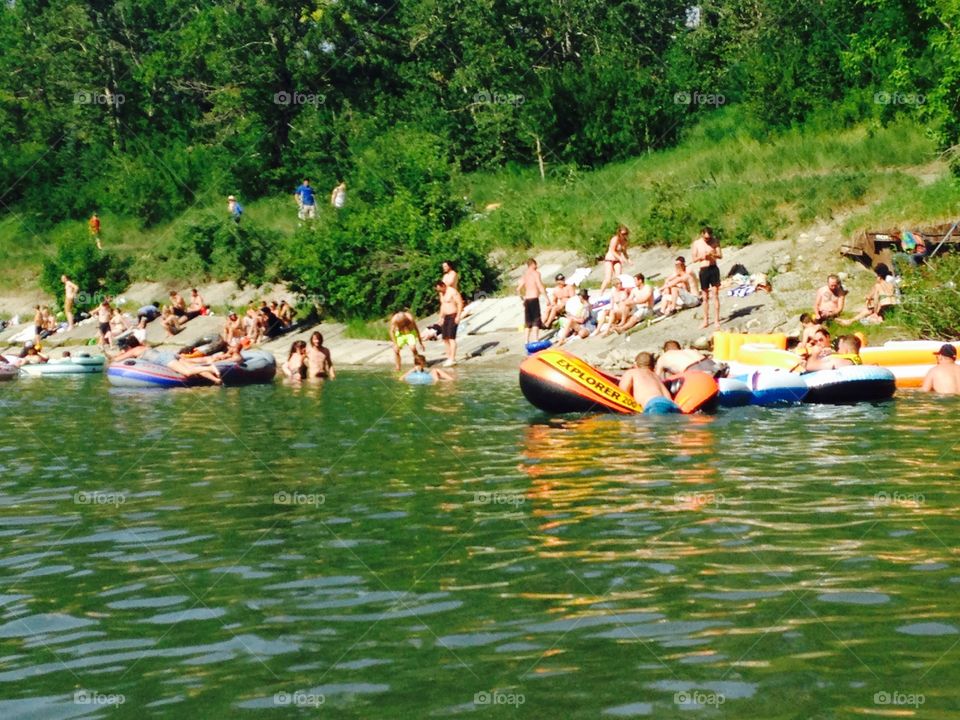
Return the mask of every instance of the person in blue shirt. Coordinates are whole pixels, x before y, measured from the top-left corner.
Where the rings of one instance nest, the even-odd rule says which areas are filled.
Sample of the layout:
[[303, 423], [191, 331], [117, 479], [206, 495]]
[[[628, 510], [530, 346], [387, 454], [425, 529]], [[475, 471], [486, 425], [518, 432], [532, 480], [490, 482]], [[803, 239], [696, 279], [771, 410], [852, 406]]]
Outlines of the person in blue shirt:
[[233, 195], [229, 195], [228, 198], [228, 211], [234, 222], [239, 223], [243, 212], [243, 208]]
[[304, 179], [301, 185], [296, 188], [294, 196], [299, 208], [298, 216], [301, 220], [310, 219], [314, 219], [316, 215], [316, 202], [313, 189], [308, 179]]

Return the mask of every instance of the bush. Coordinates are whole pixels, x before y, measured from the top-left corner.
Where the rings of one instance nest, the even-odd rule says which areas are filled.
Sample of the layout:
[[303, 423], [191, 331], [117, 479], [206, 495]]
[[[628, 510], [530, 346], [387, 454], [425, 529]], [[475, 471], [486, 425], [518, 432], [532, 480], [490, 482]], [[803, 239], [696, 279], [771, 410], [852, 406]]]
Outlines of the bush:
[[466, 301], [493, 288], [496, 274], [487, 261], [488, 246], [481, 237], [477, 224], [464, 219], [463, 201], [452, 191], [452, 168], [437, 137], [400, 128], [383, 135], [357, 154], [357, 172], [349, 205], [339, 212], [323, 207], [315, 221], [300, 228], [286, 246], [282, 259], [283, 277], [295, 291], [324, 300], [326, 313], [340, 319], [372, 319], [404, 306], [419, 314], [427, 313], [438, 305], [433, 283], [440, 277], [442, 260], [453, 260], [461, 274], [461, 291]]
[[924, 266], [909, 269], [904, 273], [901, 288], [903, 297], [896, 320], [919, 338], [950, 340], [960, 338], [960, 293], [956, 284], [960, 281], [960, 255], [951, 254], [930, 259]]
[[84, 232], [76, 232], [58, 244], [55, 257], [44, 262], [40, 278], [40, 286], [46, 292], [56, 297], [59, 307], [63, 305], [63, 284], [60, 277], [65, 274], [79, 286], [79, 291], [75, 307], [79, 310], [88, 310], [100, 303], [105, 295], [115, 295], [123, 291], [129, 284], [130, 259], [121, 257], [111, 253], [98, 250]]
[[259, 284], [275, 278], [282, 246], [278, 233], [260, 228], [248, 222], [236, 223], [231, 220], [208, 216], [188, 225], [179, 232], [168, 254], [160, 253], [159, 259], [167, 264], [170, 271], [174, 276], [192, 280], [234, 280], [240, 284]]

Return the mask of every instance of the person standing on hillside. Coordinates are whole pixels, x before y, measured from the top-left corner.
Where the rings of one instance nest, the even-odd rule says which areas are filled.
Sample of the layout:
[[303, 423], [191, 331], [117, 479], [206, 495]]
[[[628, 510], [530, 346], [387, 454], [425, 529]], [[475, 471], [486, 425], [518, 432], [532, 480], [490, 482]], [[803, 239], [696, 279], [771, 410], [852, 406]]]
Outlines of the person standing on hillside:
[[61, 281], [64, 285], [64, 311], [68, 325], [67, 330], [73, 330], [74, 326], [74, 311], [73, 313], [74, 304], [79, 288], [76, 284], [72, 282], [66, 274], [61, 276]]
[[719, 290], [721, 282], [720, 271], [716, 261], [722, 258], [722, 251], [718, 242], [709, 226], [705, 226], [697, 239], [693, 243], [691, 251], [692, 261], [700, 264], [699, 279], [704, 316], [702, 328], [708, 327], [710, 323], [710, 301], [712, 298], [715, 315], [714, 322], [716, 327], [720, 327], [720, 311]]
[[241, 204], [236, 199], [235, 195], [229, 195], [228, 198], [227, 208], [231, 218], [234, 222], [239, 224], [242, 214], [244, 210]]
[[525, 320], [525, 343], [536, 342], [539, 338], [539, 333], [543, 326], [539, 298], [547, 295], [538, 266], [537, 261], [533, 258], [529, 258], [527, 262], [527, 268], [517, 285], [517, 289], [523, 299]]
[[294, 196], [299, 208], [298, 216], [300, 220], [315, 219], [316, 215], [316, 201], [314, 191], [310, 184], [309, 179], [304, 179], [301, 185], [296, 188]]
[[94, 239], [98, 249], [102, 250], [101, 237], [100, 238], [101, 226], [101, 222], [96, 212], [94, 212], [91, 217], [88, 224], [90, 234]]
[[332, 206], [337, 209], [341, 209], [344, 207], [346, 199], [346, 182], [341, 180], [339, 184], [332, 190], [330, 200]]
[[461, 319], [464, 307], [464, 301], [458, 290], [447, 285], [443, 280], [439, 280], [435, 286], [439, 296], [440, 304], [441, 328], [441, 336], [446, 347], [447, 357], [443, 367], [453, 367], [456, 363], [456, 343], [457, 327]]
[[628, 255], [629, 229], [621, 224], [614, 235], [610, 238], [607, 251], [603, 259], [604, 267], [604, 276], [599, 293], [602, 296], [614, 277], [621, 274], [624, 266], [629, 259]]

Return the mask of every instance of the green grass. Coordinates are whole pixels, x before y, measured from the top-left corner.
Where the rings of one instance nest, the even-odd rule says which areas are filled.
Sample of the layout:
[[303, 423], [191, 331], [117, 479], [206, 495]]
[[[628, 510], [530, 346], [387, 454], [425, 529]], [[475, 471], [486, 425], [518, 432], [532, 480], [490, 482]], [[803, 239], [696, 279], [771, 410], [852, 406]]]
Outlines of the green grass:
[[[675, 148], [590, 170], [548, 162], [545, 182], [536, 170], [512, 167], [496, 172], [461, 176], [459, 190], [482, 216], [475, 229], [508, 258], [522, 257], [529, 247], [579, 250], [587, 259], [600, 253], [617, 222], [632, 227], [634, 244], [688, 244], [702, 223], [712, 224], [728, 245], [787, 238], [818, 221], [830, 221], [845, 213], [844, 230], [851, 235], [863, 228], [939, 222], [960, 214], [960, 197], [926, 130], [907, 118], [885, 127], [867, 123], [841, 128], [814, 123], [773, 135], [760, 133], [735, 106], [719, 110], [688, 131]], [[225, 217], [225, 199], [191, 209], [169, 224], [142, 230], [133, 219], [102, 215], [104, 246], [132, 256], [136, 280], [181, 280], [155, 261], [155, 253], [171, 241], [181, 227], [207, 213]], [[58, 238], [86, 221], [66, 221], [39, 235], [30, 232], [14, 215], [0, 218], [0, 289], [33, 286], [39, 266], [53, 252]], [[289, 236], [298, 224], [293, 199], [287, 194], [246, 202], [244, 220]], [[487, 205], [497, 203], [500, 208], [483, 213]]]
[[386, 322], [379, 320], [366, 321], [361, 319], [351, 319], [347, 323], [344, 333], [345, 337], [353, 339], [389, 340]]

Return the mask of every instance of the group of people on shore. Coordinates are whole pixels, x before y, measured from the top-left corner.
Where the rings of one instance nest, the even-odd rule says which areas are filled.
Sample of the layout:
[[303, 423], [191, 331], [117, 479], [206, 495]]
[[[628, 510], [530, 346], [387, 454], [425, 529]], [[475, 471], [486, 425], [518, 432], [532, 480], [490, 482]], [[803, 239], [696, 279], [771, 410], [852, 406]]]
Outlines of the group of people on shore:
[[[629, 259], [629, 229], [621, 224], [609, 241], [607, 251], [603, 258], [604, 276], [595, 300], [591, 300], [589, 290], [570, 285], [562, 273], [555, 275], [555, 286], [548, 292], [545, 287], [535, 259], [530, 258], [517, 286], [524, 305], [525, 343], [539, 341], [541, 330], [550, 330], [557, 321], [562, 320], [563, 327], [555, 340], [555, 344], [562, 344], [572, 335], [587, 337], [595, 334], [603, 337], [612, 333], [626, 333], [642, 321], [672, 315], [686, 308], [703, 307], [702, 329], [710, 326], [712, 313], [714, 326], [720, 327], [720, 308], [719, 293], [721, 278], [718, 262], [723, 256], [719, 242], [710, 227], [703, 228], [691, 246], [691, 261], [699, 268], [696, 274], [688, 268], [685, 256], [675, 258], [674, 270], [658, 288], [648, 283], [644, 274], [623, 275], [622, 271]], [[540, 298], [546, 298], [546, 312], [541, 309]]]
[[884, 322], [886, 314], [900, 302], [897, 279], [886, 264], [880, 262], [874, 270], [875, 276], [874, 283], [866, 296], [863, 308], [852, 318], [845, 319], [840, 317], [844, 311], [847, 292], [843, 287], [839, 275], [833, 274], [828, 276], [826, 284], [816, 291], [811, 319], [818, 324], [832, 321], [843, 326], [849, 326], [857, 322], [866, 325], [879, 324]]

